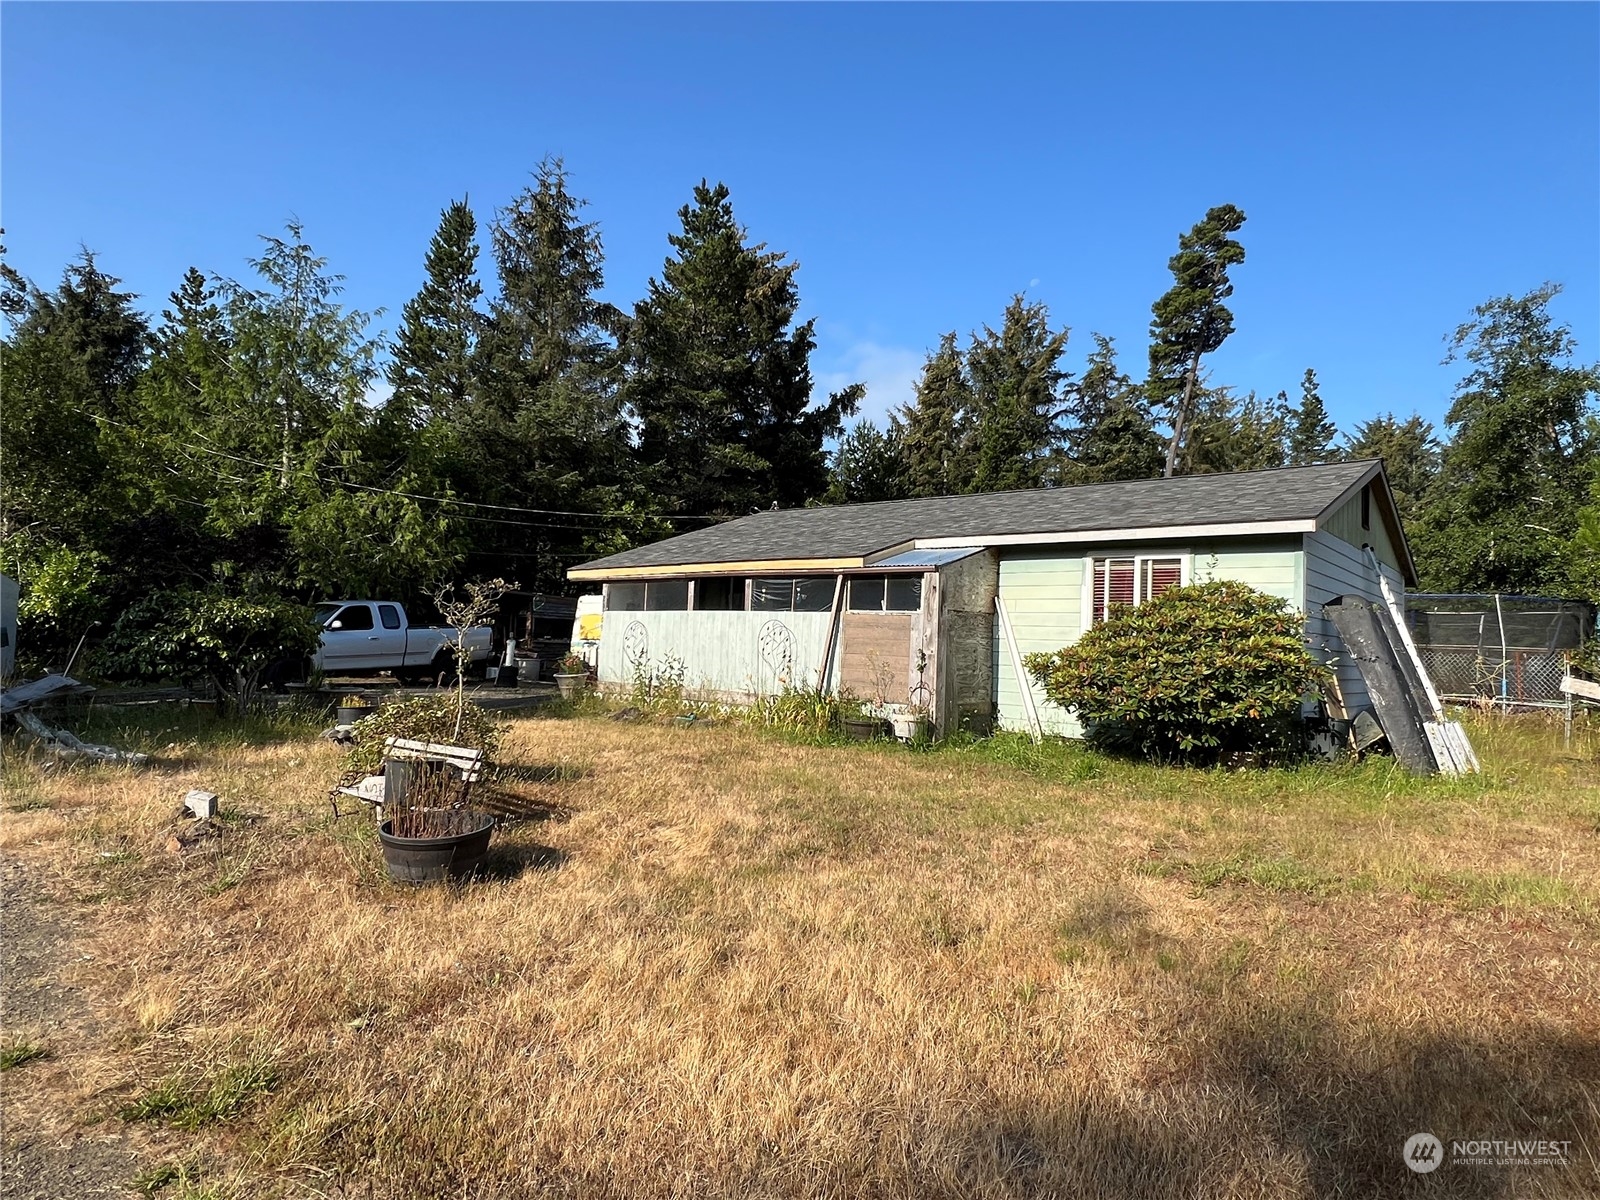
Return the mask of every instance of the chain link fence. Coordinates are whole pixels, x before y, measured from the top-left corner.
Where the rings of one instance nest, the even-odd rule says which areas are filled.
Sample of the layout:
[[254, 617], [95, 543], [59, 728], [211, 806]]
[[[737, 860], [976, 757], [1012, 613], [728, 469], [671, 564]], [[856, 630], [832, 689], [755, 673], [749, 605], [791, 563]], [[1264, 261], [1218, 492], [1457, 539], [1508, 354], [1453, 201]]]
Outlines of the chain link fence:
[[1559, 690], [1568, 658], [1596, 636], [1596, 607], [1584, 602], [1551, 598], [1497, 595], [1412, 593], [1406, 597], [1408, 624], [1419, 654], [1437, 690], [1444, 699], [1463, 702], [1489, 702], [1511, 707], [1565, 707], [1568, 698]]

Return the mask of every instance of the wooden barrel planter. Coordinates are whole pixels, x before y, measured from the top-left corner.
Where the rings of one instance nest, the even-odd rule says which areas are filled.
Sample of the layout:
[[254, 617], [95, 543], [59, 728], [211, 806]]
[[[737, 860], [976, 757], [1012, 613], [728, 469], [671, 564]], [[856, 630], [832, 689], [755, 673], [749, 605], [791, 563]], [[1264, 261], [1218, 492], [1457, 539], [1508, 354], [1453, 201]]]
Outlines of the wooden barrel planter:
[[390, 877], [400, 882], [424, 883], [471, 875], [487, 853], [495, 822], [492, 815], [464, 808], [427, 806], [427, 802], [452, 804], [464, 800], [467, 791], [456, 770], [445, 762], [423, 759], [390, 759], [384, 770], [384, 812], [389, 815], [378, 827], [384, 861]]
[[425, 810], [407, 816], [425, 818], [428, 827], [444, 830], [430, 836], [407, 837], [394, 833], [395, 819], [386, 819], [380, 824], [379, 835], [385, 864], [390, 877], [400, 882], [415, 883], [437, 882], [451, 877], [463, 877], [473, 873], [487, 853], [495, 821], [493, 815], [463, 810]]
[[886, 722], [879, 718], [867, 717], [850, 717], [841, 721], [843, 732], [848, 740], [869, 741], [884, 734], [887, 728]]

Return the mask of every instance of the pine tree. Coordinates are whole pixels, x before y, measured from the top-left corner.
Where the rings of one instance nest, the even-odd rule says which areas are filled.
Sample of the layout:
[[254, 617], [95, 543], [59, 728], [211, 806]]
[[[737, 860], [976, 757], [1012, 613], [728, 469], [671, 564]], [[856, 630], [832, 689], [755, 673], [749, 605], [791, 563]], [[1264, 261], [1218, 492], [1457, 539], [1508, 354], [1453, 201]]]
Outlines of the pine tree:
[[1227, 387], [1199, 390], [1190, 434], [1180, 459], [1183, 474], [1240, 472], [1270, 469], [1285, 466], [1288, 426], [1287, 394], [1281, 392], [1270, 400], [1262, 400], [1253, 391], [1238, 401]]
[[1290, 410], [1288, 438], [1288, 463], [1295, 466], [1316, 464], [1334, 461], [1338, 455], [1332, 444], [1338, 429], [1328, 417], [1320, 393], [1314, 370], [1308, 367], [1302, 379], [1300, 404]]
[[634, 518], [566, 517], [558, 512], [618, 512], [651, 507], [634, 480], [620, 392], [621, 366], [615, 339], [622, 316], [598, 296], [604, 284], [603, 249], [598, 223], [582, 219], [587, 202], [570, 191], [568, 173], [560, 158], [546, 158], [536, 168], [534, 181], [500, 213], [492, 229], [492, 248], [501, 285], [475, 355], [475, 396], [467, 429], [472, 455], [472, 478], [460, 480], [462, 493], [485, 502], [560, 511], [527, 527], [482, 527], [474, 541], [480, 573], [507, 572], [530, 588], [561, 588], [566, 567], [594, 553], [626, 548], [642, 526]]
[[133, 306], [136, 295], [116, 290], [121, 280], [99, 270], [94, 253], [84, 249], [78, 260], [68, 266], [55, 293], [34, 292], [18, 331], [19, 338], [42, 337], [51, 340], [81, 372], [88, 390], [84, 398], [98, 415], [115, 418], [123, 416], [136, 381], [143, 370], [149, 346], [149, 328], [144, 318]]
[[853, 413], [865, 389], [854, 384], [813, 408], [809, 356], [814, 347], [813, 321], [791, 326], [798, 307], [794, 264], [759, 244], [749, 244], [734, 216], [726, 185], [696, 186], [693, 203], [679, 210], [682, 232], [668, 237], [674, 252], [637, 306], [627, 340], [631, 369], [625, 395], [639, 424], [639, 454], [658, 490], [689, 512], [739, 514], [772, 506], [797, 506], [824, 493], [829, 478], [824, 441], [841, 433], [843, 418]]
[[1113, 338], [1094, 333], [1095, 348], [1088, 357], [1082, 377], [1068, 389], [1068, 410], [1074, 422], [1066, 434], [1064, 452], [1054, 473], [1055, 482], [1067, 486], [1160, 476], [1164, 449], [1162, 440], [1154, 429], [1140, 388], [1118, 366]]
[[1409, 530], [1427, 499], [1440, 468], [1441, 448], [1432, 424], [1416, 413], [1401, 422], [1390, 412], [1358, 424], [1344, 451], [1344, 457], [1351, 460], [1378, 458], [1383, 460], [1386, 475], [1404, 527]]
[[386, 406], [395, 422], [406, 430], [415, 430], [436, 416], [447, 420], [462, 416], [472, 388], [474, 352], [483, 318], [476, 305], [482, 291], [476, 277], [476, 221], [466, 200], [452, 202], [443, 212], [425, 258], [426, 281], [416, 296], [405, 304], [386, 376], [393, 392]]
[[1180, 236], [1178, 253], [1168, 262], [1176, 283], [1152, 307], [1150, 370], [1147, 395], [1152, 405], [1166, 413], [1171, 429], [1164, 474], [1171, 476], [1178, 470], [1180, 454], [1200, 383], [1201, 357], [1218, 349], [1233, 331], [1233, 317], [1223, 301], [1233, 293], [1227, 269], [1244, 261], [1245, 249], [1229, 235], [1237, 232], [1246, 221], [1245, 213], [1230, 204], [1212, 208], [1188, 233]]
[[1041, 303], [1030, 304], [1018, 293], [1007, 308], [999, 332], [986, 326], [982, 336], [975, 337], [967, 355], [973, 394], [973, 472], [969, 490], [977, 492], [1032, 488], [1043, 485], [1048, 459], [1058, 445], [1062, 386], [1067, 377], [1058, 364], [1067, 342], [1068, 330], [1050, 331], [1047, 308]]
[[1440, 475], [1414, 533], [1420, 566], [1429, 590], [1539, 593], [1561, 590], [1570, 578], [1568, 559], [1595, 456], [1600, 454], [1600, 425], [1593, 406], [1600, 389], [1600, 367], [1573, 362], [1577, 346], [1568, 327], [1555, 322], [1548, 308], [1561, 289], [1549, 283], [1522, 297], [1508, 296], [1482, 303], [1452, 337], [1449, 361], [1465, 360], [1468, 366], [1446, 418], [1456, 434], [1443, 453]]
[[891, 415], [884, 430], [867, 420], [860, 421], [844, 434], [832, 456], [829, 486], [821, 499], [823, 504], [843, 504], [903, 499], [909, 496], [905, 450], [905, 427], [897, 417]]
[[964, 358], [953, 331], [942, 335], [938, 350], [927, 357], [912, 403], [903, 407], [899, 415], [904, 427], [907, 492], [913, 496], [943, 496], [962, 492], [971, 476], [965, 453], [973, 396]]

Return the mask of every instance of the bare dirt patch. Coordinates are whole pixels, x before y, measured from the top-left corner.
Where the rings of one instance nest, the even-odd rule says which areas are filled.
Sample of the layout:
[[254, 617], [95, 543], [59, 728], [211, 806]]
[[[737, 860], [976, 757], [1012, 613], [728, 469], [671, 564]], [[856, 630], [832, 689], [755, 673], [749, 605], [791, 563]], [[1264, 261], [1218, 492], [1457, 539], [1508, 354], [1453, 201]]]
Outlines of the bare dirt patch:
[[0, 1166], [0, 1195], [7, 1200], [74, 1200], [131, 1195], [128, 1183], [137, 1170], [139, 1151], [128, 1131], [117, 1122], [89, 1122], [61, 1105], [59, 1085], [91, 1043], [105, 1034], [82, 990], [63, 978], [86, 965], [82, 936], [83, 914], [49, 893], [42, 874], [9, 857], [0, 862], [0, 1007], [6, 1039], [43, 1050], [43, 1055], [7, 1070], [0, 1080], [3, 1091], [4, 1143]]

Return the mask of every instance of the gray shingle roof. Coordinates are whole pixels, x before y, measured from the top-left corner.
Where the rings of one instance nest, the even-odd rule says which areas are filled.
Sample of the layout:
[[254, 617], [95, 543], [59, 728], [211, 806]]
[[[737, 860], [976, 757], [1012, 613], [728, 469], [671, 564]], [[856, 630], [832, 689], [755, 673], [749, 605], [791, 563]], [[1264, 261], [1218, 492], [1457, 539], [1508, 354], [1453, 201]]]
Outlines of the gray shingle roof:
[[1369, 472], [1377, 460], [1358, 461], [1245, 473], [1197, 475], [1094, 485], [762, 512], [585, 563], [573, 570], [585, 572], [685, 564], [825, 558], [859, 558], [918, 539], [986, 537], [1316, 519]]

